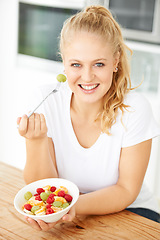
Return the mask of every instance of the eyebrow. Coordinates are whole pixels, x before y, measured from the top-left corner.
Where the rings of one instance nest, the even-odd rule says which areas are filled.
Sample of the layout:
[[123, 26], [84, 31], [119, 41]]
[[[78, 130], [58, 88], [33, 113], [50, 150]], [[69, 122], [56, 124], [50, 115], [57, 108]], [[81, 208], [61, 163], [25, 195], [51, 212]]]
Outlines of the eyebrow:
[[[101, 58], [93, 60], [93, 62], [100, 61], [107, 61], [107, 59], [105, 58]], [[80, 62], [82, 60], [75, 59], [71, 59], [69, 60], [70, 62], [75, 61]]]
[[105, 58], [102, 58], [98, 59], [93, 60], [95, 61], [107, 61], [107, 59]]

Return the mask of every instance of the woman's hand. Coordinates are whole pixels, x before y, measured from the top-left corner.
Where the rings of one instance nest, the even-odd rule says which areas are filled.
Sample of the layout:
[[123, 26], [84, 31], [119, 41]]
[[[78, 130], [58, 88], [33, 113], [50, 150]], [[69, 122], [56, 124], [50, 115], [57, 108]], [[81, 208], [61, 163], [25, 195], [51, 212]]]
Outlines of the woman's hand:
[[51, 223], [47, 223], [41, 220], [38, 220], [36, 221], [31, 218], [27, 217], [25, 217], [26, 221], [30, 224], [31, 227], [39, 231], [48, 231], [54, 227], [57, 223], [62, 222], [69, 222], [73, 221], [73, 220], [75, 216], [75, 207], [73, 206], [67, 214], [62, 217], [59, 221]]
[[28, 116], [26, 115], [23, 116], [18, 118], [17, 121], [17, 123], [19, 126], [18, 130], [20, 135], [28, 139], [38, 139], [43, 138], [47, 136], [47, 128], [45, 118], [43, 114], [34, 113], [33, 115], [28, 118]]

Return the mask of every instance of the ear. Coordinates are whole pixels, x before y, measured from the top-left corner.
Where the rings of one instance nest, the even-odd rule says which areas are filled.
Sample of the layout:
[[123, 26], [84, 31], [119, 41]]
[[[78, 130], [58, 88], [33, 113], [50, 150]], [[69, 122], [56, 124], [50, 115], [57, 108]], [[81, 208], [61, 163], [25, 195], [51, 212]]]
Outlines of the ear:
[[118, 66], [120, 59], [120, 52], [119, 51], [115, 53], [114, 58], [113, 72], [117, 72], [118, 68]]

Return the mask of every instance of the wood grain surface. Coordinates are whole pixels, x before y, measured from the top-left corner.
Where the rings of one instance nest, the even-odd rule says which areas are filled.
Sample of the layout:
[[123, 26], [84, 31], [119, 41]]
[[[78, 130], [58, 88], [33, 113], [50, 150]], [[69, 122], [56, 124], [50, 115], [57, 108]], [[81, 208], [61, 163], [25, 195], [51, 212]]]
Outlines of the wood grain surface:
[[25, 184], [23, 180], [23, 176], [22, 171], [13, 167], [0, 162], [0, 240], [74, 240], [109, 240], [137, 240], [141, 239], [152, 240], [160, 240], [160, 224], [137, 215], [125, 210], [119, 213], [102, 216], [86, 216], [76, 217], [74, 221], [70, 223], [60, 223], [56, 225], [53, 229], [47, 232], [37, 231], [33, 229], [28, 225], [23, 216], [16, 211], [13, 204], [14, 198], [16, 194]]

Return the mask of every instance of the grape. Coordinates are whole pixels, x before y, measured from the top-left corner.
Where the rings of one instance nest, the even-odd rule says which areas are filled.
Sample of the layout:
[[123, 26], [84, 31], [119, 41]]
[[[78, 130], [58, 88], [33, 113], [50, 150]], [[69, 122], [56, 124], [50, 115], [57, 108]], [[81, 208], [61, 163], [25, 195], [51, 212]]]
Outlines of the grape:
[[28, 191], [28, 192], [25, 193], [24, 196], [25, 199], [28, 200], [32, 197], [32, 193]]
[[51, 191], [47, 191], [46, 193], [48, 196], [53, 193]]
[[65, 203], [63, 203], [62, 207], [63, 209], [69, 206], [69, 203], [67, 202]]
[[48, 194], [46, 192], [42, 192], [40, 195], [41, 199], [44, 201], [46, 201], [48, 197]]
[[58, 74], [60, 75], [57, 75], [57, 80], [60, 82], [65, 82], [66, 80], [66, 76], [62, 74]]
[[53, 204], [54, 207], [61, 207], [62, 206], [62, 202], [60, 201], [54, 201]]
[[34, 206], [31, 208], [31, 212], [34, 214], [36, 213], [34, 212], [40, 209], [40, 206]]

